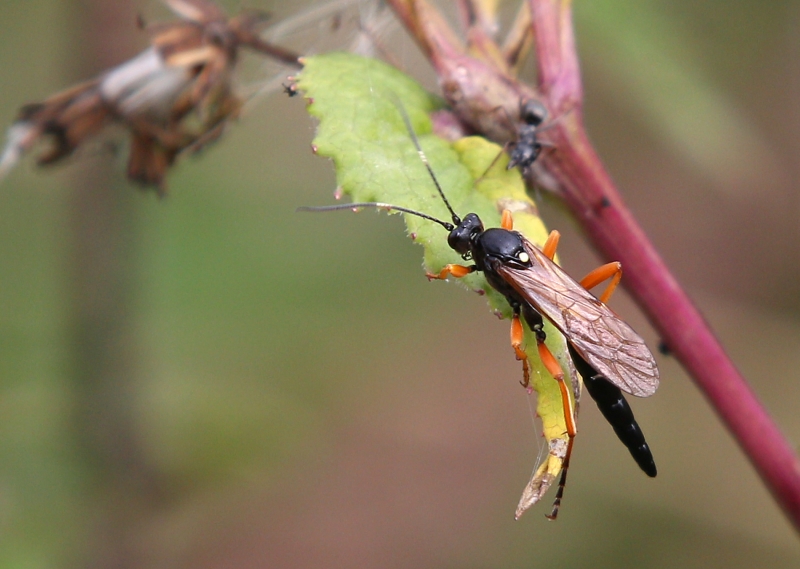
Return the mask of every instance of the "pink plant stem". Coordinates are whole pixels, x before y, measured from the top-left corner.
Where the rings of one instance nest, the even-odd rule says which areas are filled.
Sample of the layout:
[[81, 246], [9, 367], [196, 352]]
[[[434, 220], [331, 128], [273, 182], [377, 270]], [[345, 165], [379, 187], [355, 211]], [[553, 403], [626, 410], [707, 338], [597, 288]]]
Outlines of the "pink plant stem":
[[625, 270], [624, 283], [674, 354], [696, 381], [740, 445], [796, 529], [800, 530], [800, 460], [720, 345], [701, 315], [689, 300], [623, 202], [585, 133], [581, 108], [583, 98], [579, 64], [573, 31], [570, 0], [529, 0], [538, 69], [538, 91], [522, 83], [494, 56], [485, 34], [480, 49], [466, 49], [438, 13], [426, 0], [388, 0], [437, 71], [446, 98], [462, 123], [502, 144], [515, 136], [496, 118], [501, 107], [507, 117], [517, 117], [520, 102], [532, 98], [542, 101], [557, 119], [546, 134], [557, 150], [545, 153], [538, 161], [532, 183], [545, 186], [561, 196], [603, 257], [621, 262]]
[[800, 530], [800, 461], [792, 448], [727, 355], [705, 321], [670, 272], [623, 202], [586, 136], [579, 107], [582, 95], [569, 3], [563, 0], [530, 0], [533, 17], [541, 90], [551, 109], [576, 109], [565, 114], [564, 124], [554, 129], [558, 151], [549, 154], [542, 165], [555, 181], [554, 185], [595, 246], [605, 258], [619, 260], [625, 269], [624, 284], [647, 314], [667, 345], [693, 378], [734, 436], [796, 529]]
[[[572, 147], [559, 146], [563, 160], [572, 162], [570, 169], [553, 172], [564, 191], [564, 199], [589, 236], [592, 243], [606, 258], [620, 260], [625, 270], [624, 283], [657, 328], [666, 344], [694, 379], [737, 440], [779, 503], [796, 527], [800, 528], [800, 463], [792, 448], [722, 348], [707, 324], [670, 272], [648, 239], [620, 199], [614, 187], [596, 156], [575, 151]], [[587, 206], [586, 197], [597, 196], [596, 207]], [[604, 195], [609, 205], [600, 205]]]

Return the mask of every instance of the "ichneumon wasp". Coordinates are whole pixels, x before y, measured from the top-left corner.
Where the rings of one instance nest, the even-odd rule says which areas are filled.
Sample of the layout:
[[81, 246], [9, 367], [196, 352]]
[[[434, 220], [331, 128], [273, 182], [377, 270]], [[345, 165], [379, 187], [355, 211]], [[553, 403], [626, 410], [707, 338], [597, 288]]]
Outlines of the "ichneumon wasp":
[[[477, 213], [469, 213], [462, 218], [454, 211], [421, 147], [405, 110], [398, 102], [397, 107], [415, 147], [451, 217], [449, 222], [409, 208], [380, 202], [360, 202], [330, 206], [298, 208], [303, 211], [327, 211], [368, 207], [404, 212], [440, 224], [448, 233], [447, 244], [471, 265], [448, 264], [439, 273], [426, 275], [431, 279], [460, 278], [477, 271], [483, 273], [488, 283], [507, 300], [512, 310], [511, 343], [517, 357], [523, 364], [523, 386], [528, 386], [530, 379], [528, 357], [523, 348], [523, 319], [536, 337], [537, 352], [549, 374], [557, 381], [560, 390], [568, 440], [559, 486], [549, 518], [556, 519], [563, 494], [576, 427], [574, 413], [574, 398], [560, 365], [545, 343], [544, 318], [550, 321], [566, 338], [570, 355], [590, 394], [642, 470], [651, 477], [656, 476], [656, 467], [648, 445], [621, 391], [643, 397], [652, 395], [658, 386], [659, 376], [654, 358], [642, 339], [605, 305], [622, 276], [620, 263], [609, 263], [596, 269], [579, 282], [571, 278], [554, 260], [559, 238], [558, 231], [552, 231], [541, 250], [514, 229], [510, 211], [504, 211], [500, 228], [485, 228]], [[536, 139], [536, 128], [545, 117], [534, 106], [530, 106], [530, 132], [524, 132], [512, 155], [519, 149], [516, 165], [529, 166], [542, 150]], [[609, 279], [610, 283], [598, 300], [588, 290]]]

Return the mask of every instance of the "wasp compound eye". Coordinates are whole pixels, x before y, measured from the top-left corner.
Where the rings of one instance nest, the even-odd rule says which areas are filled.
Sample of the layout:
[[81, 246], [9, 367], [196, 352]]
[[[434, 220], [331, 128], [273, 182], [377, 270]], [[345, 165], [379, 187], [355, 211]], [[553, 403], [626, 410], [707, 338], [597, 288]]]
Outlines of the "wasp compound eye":
[[472, 251], [475, 239], [483, 233], [483, 224], [477, 214], [473, 213], [469, 213], [450, 233], [448, 237], [448, 245], [462, 256]]

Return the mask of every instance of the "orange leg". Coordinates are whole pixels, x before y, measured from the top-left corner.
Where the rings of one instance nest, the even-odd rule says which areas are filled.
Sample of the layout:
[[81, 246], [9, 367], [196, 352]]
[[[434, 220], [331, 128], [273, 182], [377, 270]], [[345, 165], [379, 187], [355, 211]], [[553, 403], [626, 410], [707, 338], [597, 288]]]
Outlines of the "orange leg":
[[438, 274], [432, 273], [426, 273], [427, 278], [430, 280], [437, 279], [442, 280], [446, 279], [450, 275], [456, 278], [461, 278], [475, 271], [477, 267], [473, 266], [465, 266], [453, 264], [447, 264]]
[[603, 303], [607, 303], [622, 278], [622, 267], [620, 262], [612, 262], [601, 266], [593, 270], [580, 281], [581, 286], [588, 290], [593, 288], [602, 282], [610, 278], [612, 279], [606, 289], [598, 299]]
[[[551, 520], [556, 520], [563, 496], [574, 440], [577, 430], [573, 408], [573, 395], [564, 379], [564, 375], [561, 367], [555, 357], [543, 341], [538, 341], [537, 346], [540, 358], [546, 369], [557, 382], [560, 390], [568, 444], [562, 465], [562, 472], [559, 482], [558, 489], [550, 515], [545, 516]], [[555, 239], [557, 243], [558, 236], [556, 235]]]
[[541, 360], [548, 371], [553, 377], [558, 382], [562, 397], [562, 405], [566, 424], [567, 434], [570, 438], [574, 437], [577, 431], [572, 410], [572, 396], [568, 386], [564, 380], [564, 375], [561, 367], [552, 353], [544, 343], [540, 342], [537, 346]]
[[517, 360], [522, 361], [523, 367], [523, 379], [521, 383], [523, 386], [527, 388], [530, 382], [530, 371], [527, 354], [521, 349], [524, 334], [522, 325], [520, 320], [519, 315], [515, 314], [512, 319], [510, 335], [512, 348], [514, 349]]
[[549, 235], [546, 242], [542, 248], [542, 252], [545, 256], [551, 260], [554, 259], [560, 238], [560, 234], [557, 230], [553, 230]]
[[568, 444], [562, 465], [562, 472], [559, 482], [557, 494], [554, 500], [552, 509], [550, 514], [545, 516], [551, 520], [555, 520], [557, 516], [563, 496], [575, 434], [577, 434], [577, 430], [573, 413], [573, 406], [571, 402], [572, 395], [563, 377], [563, 372], [557, 362], [553, 355], [544, 343], [539, 343], [539, 354], [545, 366], [558, 383], [561, 393], [563, 410], [568, 440]]
[[511, 212], [508, 210], [503, 210], [501, 221], [501, 228], [509, 231], [513, 230], [513, 220]]

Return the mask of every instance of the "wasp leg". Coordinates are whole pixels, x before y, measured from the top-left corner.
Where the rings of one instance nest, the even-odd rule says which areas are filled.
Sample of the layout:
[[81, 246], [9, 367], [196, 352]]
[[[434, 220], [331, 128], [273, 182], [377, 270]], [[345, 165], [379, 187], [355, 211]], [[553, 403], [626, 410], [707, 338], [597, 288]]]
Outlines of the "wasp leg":
[[577, 432], [573, 410], [572, 395], [564, 379], [563, 371], [552, 353], [543, 341], [538, 344], [540, 358], [547, 369], [557, 382], [561, 393], [563, 411], [568, 439], [568, 444], [562, 465], [562, 472], [558, 484], [558, 488], [551, 511], [546, 517], [551, 520], [556, 520], [563, 496], [566, 483], [569, 464], [575, 436]]
[[622, 267], [620, 262], [612, 262], [601, 266], [593, 270], [580, 281], [581, 286], [587, 289], [591, 289], [607, 279], [612, 279], [606, 289], [599, 298], [602, 303], [606, 304], [615, 290], [622, 277]]
[[543, 254], [552, 261], [554, 259], [560, 238], [560, 234], [557, 230], [553, 230], [549, 235], [542, 249]]
[[564, 379], [563, 371], [552, 353], [543, 341], [537, 345], [541, 360], [549, 372], [557, 381], [561, 394], [563, 411], [568, 439], [568, 444], [562, 465], [562, 472], [559, 481], [558, 488], [551, 511], [546, 517], [551, 520], [556, 520], [563, 496], [565, 487], [574, 438], [577, 433], [570, 391]]
[[[558, 382], [562, 397], [563, 406], [568, 433], [573, 437], [576, 431], [575, 424], [572, 412], [572, 397], [569, 389], [564, 379], [564, 374], [562, 369], [556, 358], [545, 344], [546, 335], [543, 329], [543, 318], [537, 311], [528, 305], [523, 306], [525, 319], [536, 337], [538, 353], [543, 364], [552, 377]], [[518, 323], [520, 338], [520, 344], [522, 333], [521, 324]], [[514, 325], [512, 320], [512, 331]]]
[[513, 220], [511, 212], [508, 210], [503, 210], [501, 221], [501, 228], [509, 231], [513, 230]]
[[467, 266], [452, 264], [448, 264], [437, 274], [435, 273], [426, 273], [426, 277], [430, 280], [436, 279], [441, 280], [447, 279], [449, 275], [451, 275], [456, 278], [461, 278], [475, 271], [478, 267], [474, 266]]
[[556, 520], [564, 493], [571, 454], [574, 440], [574, 436], [569, 436], [568, 445], [562, 465], [562, 472], [559, 480], [557, 493], [554, 499], [550, 514], [547, 514], [545, 517], [552, 521]]
[[521, 349], [521, 347], [523, 340], [523, 328], [519, 317], [519, 313], [516, 311], [512, 319], [510, 335], [511, 345], [515, 352], [517, 360], [521, 361], [523, 366], [523, 379], [521, 382], [522, 386], [527, 388], [530, 383], [530, 371], [527, 354]]
[[572, 409], [571, 393], [564, 379], [563, 371], [555, 357], [544, 342], [537, 343], [538, 352], [543, 364], [556, 381], [558, 382], [562, 397], [562, 405], [564, 413], [567, 430], [567, 434], [571, 437], [576, 434], [576, 429]]
[[[558, 384], [562, 400], [562, 407], [568, 439], [568, 445], [562, 465], [562, 472], [559, 482], [559, 486], [551, 512], [547, 517], [552, 520], [556, 519], [563, 496], [574, 438], [577, 433], [575, 418], [573, 411], [574, 407], [573, 395], [564, 379], [563, 370], [555, 357], [544, 342], [546, 337], [543, 328], [543, 320], [541, 315], [531, 307], [524, 306], [524, 315], [527, 322], [536, 335], [538, 352], [542, 363]], [[554, 241], [557, 245], [559, 234], [555, 230], [548, 239], [548, 242]]]

